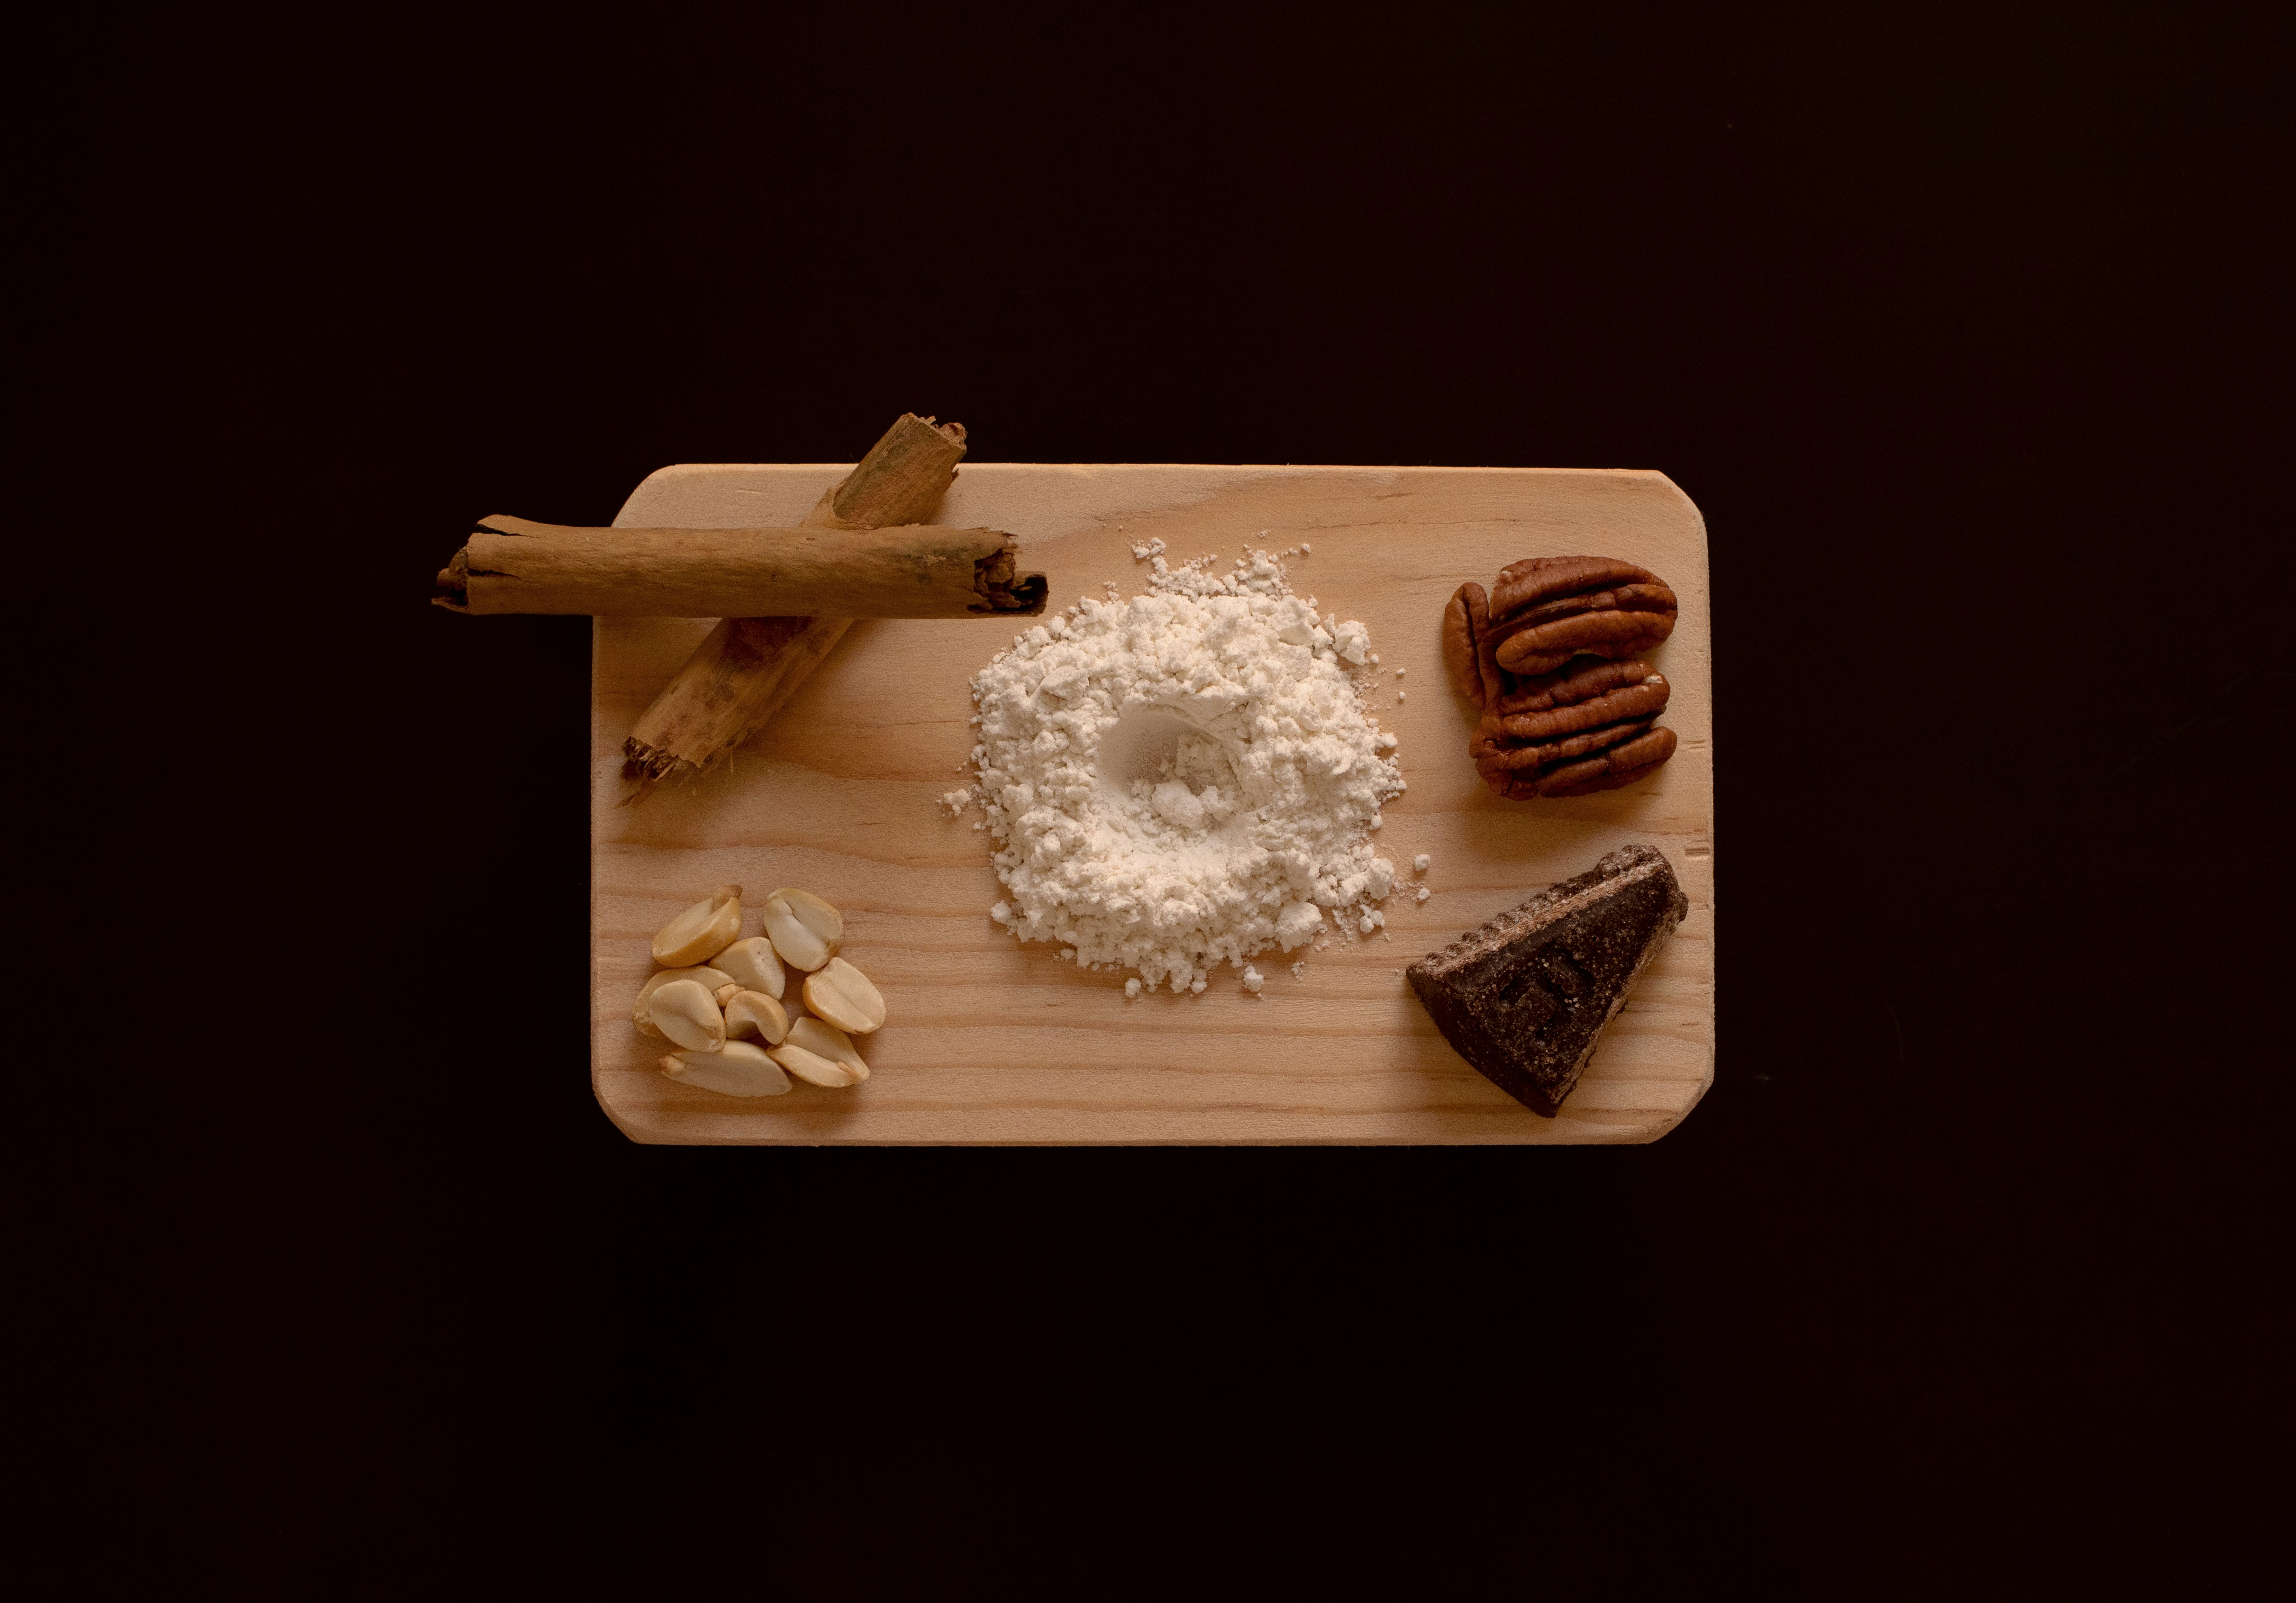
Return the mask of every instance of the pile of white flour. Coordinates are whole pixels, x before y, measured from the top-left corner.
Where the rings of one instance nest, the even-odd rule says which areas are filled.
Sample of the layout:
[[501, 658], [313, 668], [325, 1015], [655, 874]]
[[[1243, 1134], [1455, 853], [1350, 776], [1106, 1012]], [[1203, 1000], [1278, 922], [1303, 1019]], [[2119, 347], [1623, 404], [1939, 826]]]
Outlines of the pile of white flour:
[[1280, 561], [1264, 551], [1247, 553], [1225, 577], [1210, 574], [1210, 557], [1170, 568], [1159, 541], [1135, 552], [1153, 560], [1148, 594], [1083, 602], [1029, 630], [973, 679], [980, 740], [972, 755], [1005, 900], [990, 912], [1021, 940], [1063, 943], [1063, 955], [1088, 967], [1136, 969], [1147, 985], [1202, 992], [1210, 969], [1225, 960], [1260, 979], [1245, 960], [1272, 945], [1288, 952], [1321, 936], [1327, 913], [1363, 935], [1377, 928], [1395, 871], [1365, 839], [1381, 823], [1381, 805], [1406, 789], [1385, 735], [1365, 713], [1348, 667], [1365, 664], [1369, 642], [1364, 625], [1317, 615], [1312, 599], [1294, 596]]

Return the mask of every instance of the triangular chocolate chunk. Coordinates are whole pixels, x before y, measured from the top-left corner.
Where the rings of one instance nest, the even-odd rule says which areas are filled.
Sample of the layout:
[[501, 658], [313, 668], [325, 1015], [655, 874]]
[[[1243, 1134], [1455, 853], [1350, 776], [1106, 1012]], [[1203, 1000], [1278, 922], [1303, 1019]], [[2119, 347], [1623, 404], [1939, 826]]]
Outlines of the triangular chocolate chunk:
[[1558, 883], [1409, 967], [1408, 980], [1447, 1040], [1471, 1065], [1537, 1113], [1553, 1117], [1594, 1052], [1601, 1032], [1625, 1001], [1630, 987], [1687, 912], [1687, 901], [1664, 856], [1649, 846], [1635, 844], [1605, 855], [1592, 871]]

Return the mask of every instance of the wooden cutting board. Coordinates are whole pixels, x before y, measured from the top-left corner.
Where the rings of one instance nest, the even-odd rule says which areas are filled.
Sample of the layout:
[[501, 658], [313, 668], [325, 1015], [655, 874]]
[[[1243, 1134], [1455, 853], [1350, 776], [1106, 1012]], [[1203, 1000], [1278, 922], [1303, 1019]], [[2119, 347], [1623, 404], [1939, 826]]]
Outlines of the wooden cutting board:
[[[1216, 552], [1223, 572], [1243, 545], [1313, 548], [1288, 563], [1295, 587], [1341, 617], [1365, 620], [1380, 661], [1366, 703], [1398, 742], [1407, 792], [1390, 804], [1374, 843], [1399, 870], [1383, 932], [1316, 953], [1264, 955], [1265, 992], [1255, 999], [1223, 968], [1205, 994], [1124, 996], [1122, 975], [1081, 971], [1048, 945], [1022, 946], [987, 917], [1001, 894], [977, 806], [952, 819], [936, 799], [966, 782], [972, 675], [1013, 639], [1011, 622], [862, 620], [759, 740], [694, 784], [622, 806], [621, 745], [637, 716], [710, 626], [705, 619], [595, 619], [592, 735], [593, 1086], [607, 1115], [635, 1141], [691, 1143], [1585, 1143], [1655, 1140], [1690, 1111], [1712, 1080], [1715, 1032], [1712, 687], [1707, 552], [1701, 514], [1663, 474], [1621, 470], [965, 464], [938, 520], [1014, 532], [1061, 609], [1113, 581], [1128, 596], [1145, 587], [1130, 546], [1160, 536], [1172, 561]], [[1448, 683], [1439, 653], [1439, 616], [1456, 586], [1529, 555], [1614, 555], [1653, 569], [1679, 594], [1680, 621], [1653, 658], [1670, 681], [1678, 753], [1649, 781], [1597, 796], [1527, 805], [1496, 798], [1464, 755], [1473, 711]], [[1501, 1092], [1452, 1052], [1406, 987], [1402, 970], [1416, 958], [1630, 839], [1662, 849], [1688, 893], [1691, 912], [1611, 1026], [1559, 1118], [1540, 1118]], [[654, 932], [677, 910], [727, 880], [745, 886], [750, 908], [783, 884], [813, 889], [845, 912], [845, 953], [877, 980], [891, 1019], [863, 1045], [873, 1075], [860, 1087], [742, 1100], [676, 1084], [654, 1068], [662, 1049], [628, 1022]], [[848, 469], [835, 464], [671, 466], [638, 486], [616, 520], [625, 527], [792, 526]], [[1423, 852], [1430, 900], [1414, 900], [1411, 859]]]

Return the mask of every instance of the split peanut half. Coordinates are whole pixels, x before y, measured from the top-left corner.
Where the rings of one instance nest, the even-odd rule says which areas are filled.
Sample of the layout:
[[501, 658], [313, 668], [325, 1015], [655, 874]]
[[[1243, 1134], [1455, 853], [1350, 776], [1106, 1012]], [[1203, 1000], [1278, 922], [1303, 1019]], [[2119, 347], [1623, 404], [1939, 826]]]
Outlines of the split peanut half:
[[696, 981], [688, 979], [672, 981], [655, 988], [647, 1004], [648, 1017], [662, 1035], [680, 1047], [697, 1051], [716, 1052], [726, 1042], [726, 1021], [710, 991]]
[[820, 969], [837, 952], [843, 932], [842, 918], [838, 910], [816, 896], [791, 887], [775, 890], [767, 900], [762, 909], [765, 928], [775, 953], [789, 965], [806, 971]]
[[879, 989], [857, 968], [842, 957], [832, 957], [817, 971], [808, 976], [802, 986], [803, 1001], [812, 1012], [836, 1027], [849, 1034], [868, 1034], [881, 1027], [886, 1020], [886, 1006]]
[[649, 1015], [649, 1004], [655, 991], [666, 984], [683, 979], [693, 979], [715, 993], [732, 982], [731, 976], [710, 967], [689, 967], [661, 970], [650, 977], [636, 997], [633, 1009], [633, 1022], [641, 1032], [657, 1040], [669, 1039], [652, 1022]]
[[830, 1088], [844, 1088], [858, 1083], [845, 1066], [799, 1047], [785, 1043], [771, 1051], [771, 1058], [791, 1075], [811, 1084]]
[[673, 919], [653, 939], [651, 952], [655, 961], [669, 968], [697, 964], [722, 951], [739, 936], [742, 915], [740, 885], [719, 886], [711, 896], [692, 905]]
[[800, 1017], [792, 1022], [785, 1044], [840, 1066], [850, 1075], [849, 1083], [857, 1084], [869, 1076], [869, 1070], [851, 1040], [845, 1034], [818, 1018]]
[[736, 1097], [752, 1097], [784, 1094], [791, 1088], [784, 1071], [763, 1050], [747, 1042], [731, 1042], [717, 1052], [678, 1051], [659, 1060], [660, 1070], [676, 1081]]
[[784, 967], [767, 936], [756, 936], [739, 940], [715, 955], [710, 965], [731, 977], [743, 990], [761, 993], [777, 1001], [783, 998], [786, 982]]
[[728, 1037], [741, 1037], [755, 1034], [763, 1038], [768, 1046], [781, 1044], [791, 1028], [787, 1013], [779, 1001], [758, 991], [738, 991], [723, 1006]]

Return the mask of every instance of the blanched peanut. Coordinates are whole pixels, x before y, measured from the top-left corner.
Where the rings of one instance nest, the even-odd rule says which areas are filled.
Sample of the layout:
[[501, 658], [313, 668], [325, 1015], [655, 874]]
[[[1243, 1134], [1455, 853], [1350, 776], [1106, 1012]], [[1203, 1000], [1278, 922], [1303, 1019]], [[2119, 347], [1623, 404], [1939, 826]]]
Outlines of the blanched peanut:
[[867, 1078], [870, 1072], [853, 1043], [846, 1035], [819, 1018], [801, 1016], [791, 1022], [786, 1043], [843, 1067], [856, 1083]]
[[756, 1035], [762, 1037], [769, 1046], [780, 1044], [790, 1032], [789, 1017], [780, 1002], [758, 991], [739, 991], [725, 1005], [725, 1019], [729, 1038]]
[[765, 902], [762, 912], [766, 931], [776, 953], [789, 965], [808, 972], [820, 968], [837, 952], [843, 932], [842, 916], [834, 907], [813, 894], [790, 887], [775, 890]]
[[738, 940], [713, 957], [711, 966], [732, 977], [744, 990], [759, 992], [778, 1001], [785, 996], [785, 969], [767, 936], [758, 936]]
[[726, 885], [678, 914], [654, 937], [651, 952], [655, 961], [669, 968], [700, 963], [721, 952], [739, 936], [742, 914], [740, 885]]
[[886, 1007], [880, 990], [856, 967], [841, 957], [836, 957], [804, 981], [803, 996], [807, 1006], [816, 1015], [849, 1034], [868, 1034], [882, 1026], [886, 1020]]
[[764, 1050], [746, 1042], [729, 1042], [719, 1051], [704, 1053], [683, 1050], [659, 1060], [662, 1072], [679, 1082], [740, 1098], [785, 1094], [791, 1084], [784, 1072]]
[[655, 988], [648, 1003], [649, 1018], [665, 1037], [682, 1048], [708, 1053], [718, 1051], [726, 1043], [725, 1019], [710, 992], [693, 980], [676, 980]]
[[799, 1047], [785, 1043], [772, 1050], [770, 1056], [791, 1075], [813, 1084], [829, 1088], [846, 1088], [857, 1082], [845, 1066]]
[[652, 995], [661, 986], [681, 979], [692, 979], [714, 993], [733, 982], [730, 976], [709, 967], [689, 967], [658, 971], [648, 978], [636, 999], [633, 1009], [633, 1022], [642, 1033], [657, 1040], [668, 1039], [651, 1019], [648, 1009]]

